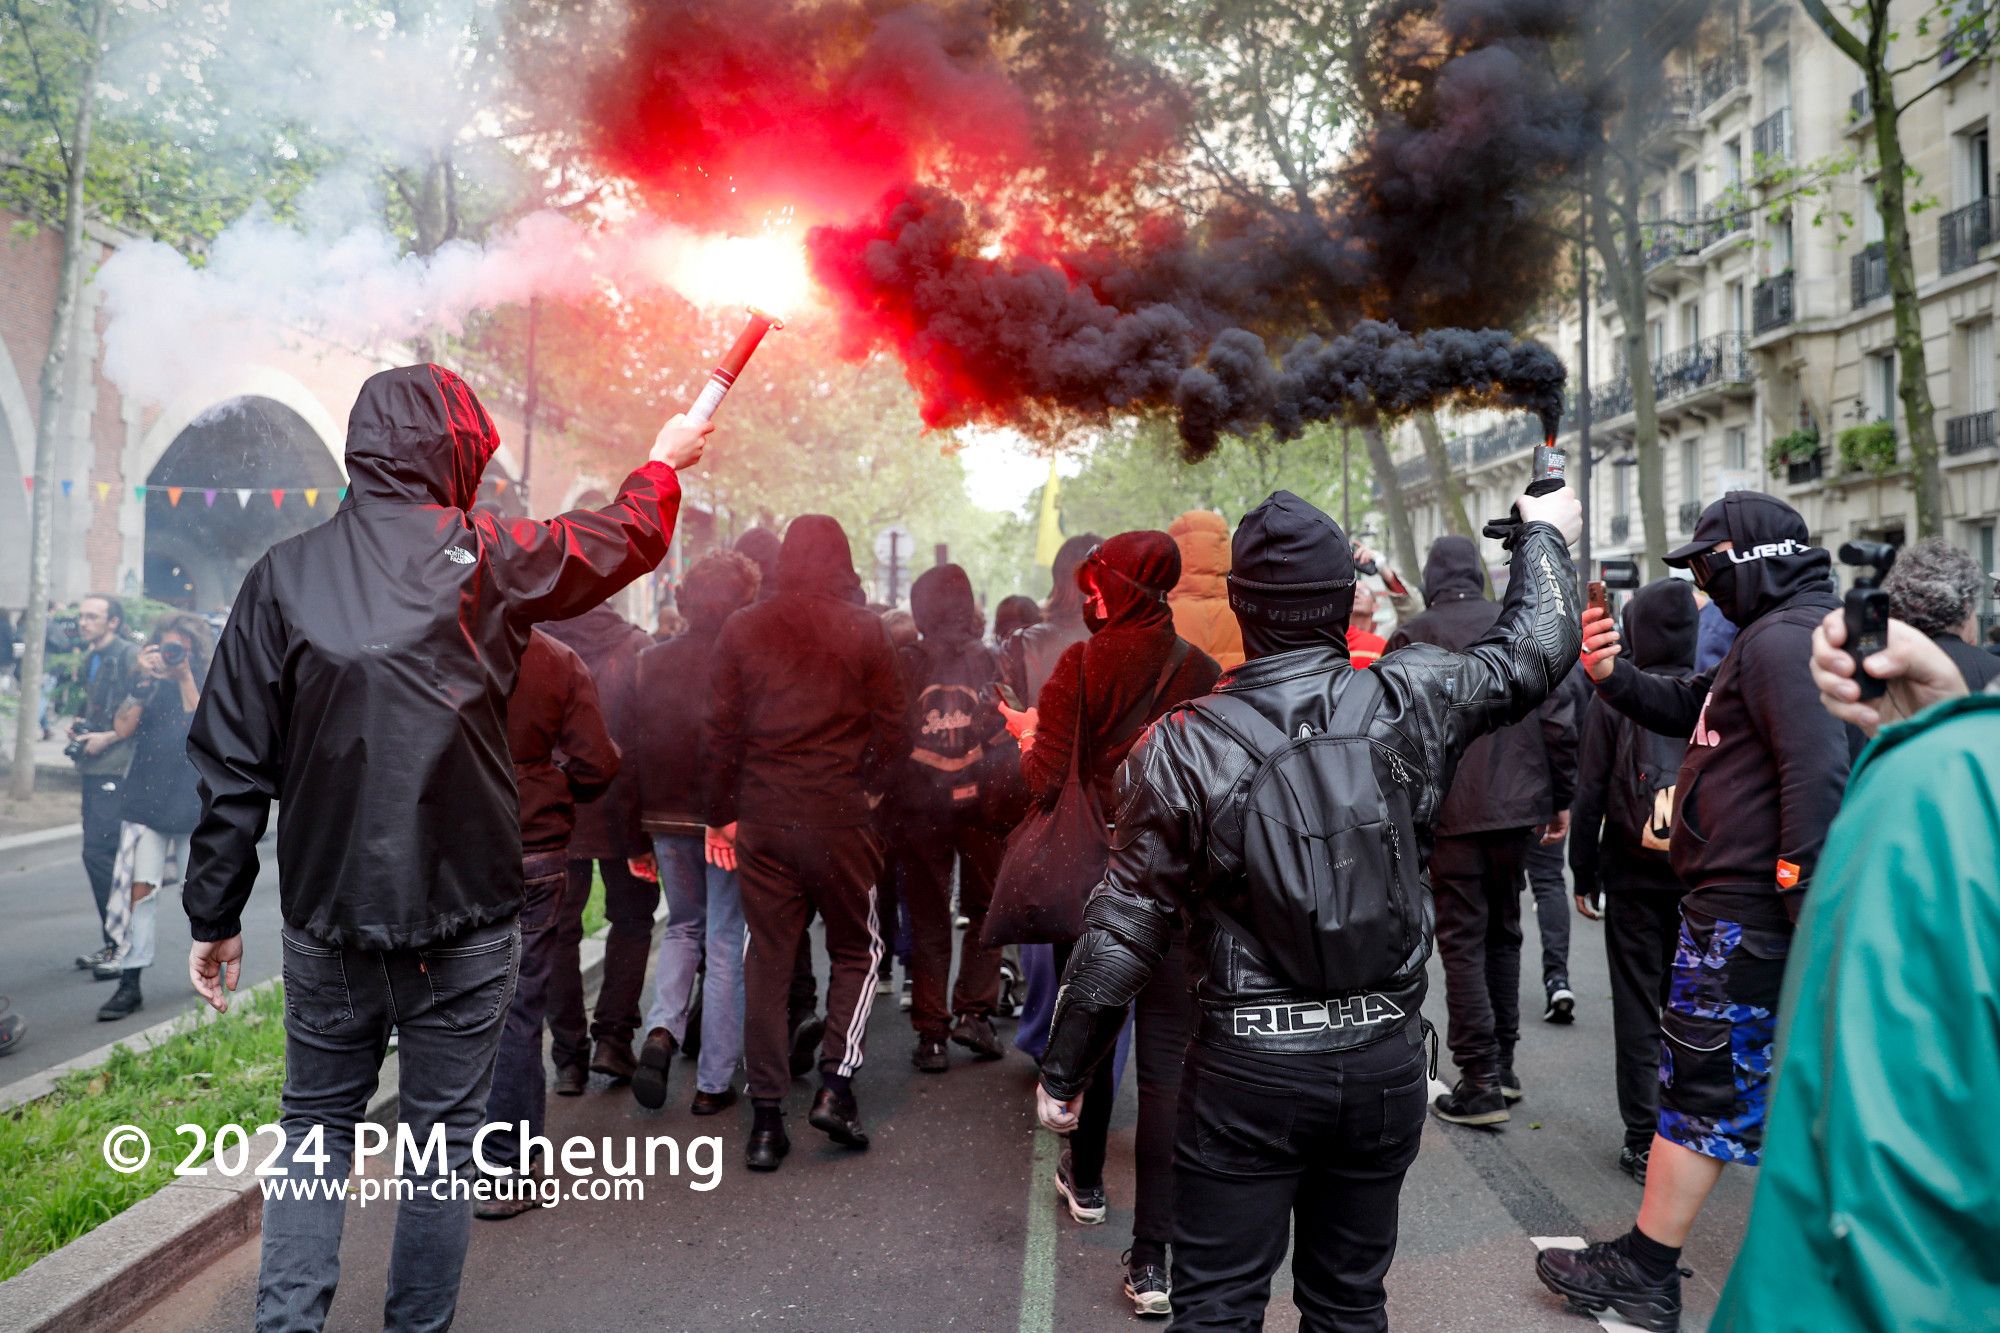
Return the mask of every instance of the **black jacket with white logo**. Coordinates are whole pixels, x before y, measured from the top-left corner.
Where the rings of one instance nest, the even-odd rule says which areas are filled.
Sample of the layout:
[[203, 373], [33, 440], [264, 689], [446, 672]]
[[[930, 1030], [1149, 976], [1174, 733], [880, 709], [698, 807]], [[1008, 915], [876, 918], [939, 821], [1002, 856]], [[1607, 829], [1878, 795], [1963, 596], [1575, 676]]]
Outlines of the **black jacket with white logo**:
[[[1418, 957], [1393, 986], [1328, 995], [1309, 993], [1273, 974], [1218, 921], [1211, 906], [1243, 921], [1249, 884], [1236, 851], [1242, 806], [1258, 764], [1199, 708], [1183, 705], [1149, 727], [1123, 768], [1111, 863], [1085, 908], [1086, 929], [1063, 980], [1042, 1079], [1057, 1097], [1075, 1095], [1114, 1042], [1128, 1002], [1163, 958], [1175, 916], [1187, 914], [1201, 1040], [1282, 1054], [1360, 1046], [1411, 1027], [1423, 1001], [1430, 934], [1427, 910]], [[1512, 578], [1495, 624], [1463, 653], [1421, 643], [1384, 656], [1370, 669], [1384, 690], [1368, 734], [1387, 755], [1382, 768], [1407, 791], [1419, 864], [1428, 862], [1434, 821], [1460, 758], [1474, 739], [1531, 713], [1575, 665], [1581, 640], [1573, 566], [1559, 532], [1544, 524], [1530, 524], [1515, 546]], [[1354, 675], [1342, 636], [1320, 645], [1251, 659], [1224, 675], [1215, 690], [1247, 701], [1287, 735], [1325, 730]]]
[[362, 386], [346, 436], [349, 495], [327, 523], [274, 546], [248, 573], [224, 631], [188, 743], [204, 795], [182, 895], [196, 940], [235, 936], [259, 866], [256, 850], [274, 799], [281, 802], [277, 849], [284, 920], [295, 929], [326, 942], [378, 950], [430, 944], [519, 911], [523, 895], [518, 800], [507, 734], [507, 702], [534, 622], [577, 615], [653, 567], [666, 555], [681, 491], [672, 469], [650, 462], [627, 477], [612, 505], [543, 522], [509, 521], [467, 512], [498, 438], [492, 421], [461, 379], [440, 367], [421, 365], [382, 372]]

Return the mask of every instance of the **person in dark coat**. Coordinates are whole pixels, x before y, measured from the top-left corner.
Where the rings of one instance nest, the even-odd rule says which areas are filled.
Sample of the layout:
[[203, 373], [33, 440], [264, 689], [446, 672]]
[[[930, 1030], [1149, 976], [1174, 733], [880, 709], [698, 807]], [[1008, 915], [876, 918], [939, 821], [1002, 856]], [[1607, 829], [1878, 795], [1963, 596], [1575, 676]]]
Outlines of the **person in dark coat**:
[[1043, 615], [1040, 605], [1026, 595], [1016, 594], [1005, 598], [998, 604], [994, 615], [992, 641], [996, 647], [1004, 646], [1017, 632], [1042, 623]]
[[702, 786], [705, 768], [704, 733], [710, 700], [708, 690], [688, 686], [710, 678], [717, 643], [727, 618], [756, 599], [762, 579], [756, 563], [736, 552], [715, 552], [693, 565], [679, 594], [689, 626], [675, 638], [647, 650], [639, 658], [637, 727], [632, 757], [640, 775], [640, 824], [651, 840], [669, 916], [657, 948], [653, 994], [645, 1021], [647, 1031], [632, 1084], [635, 1100], [652, 1110], [664, 1106], [672, 1058], [684, 1045], [700, 1047], [696, 1090], [689, 1110], [696, 1115], [717, 1114], [736, 1101], [735, 1074], [742, 1055], [744, 1012], [743, 956], [747, 939], [738, 874], [706, 862]]
[[[1686, 740], [1649, 733], [1593, 694], [1584, 718], [1569, 853], [1578, 911], [1604, 920], [1612, 1005], [1617, 1098], [1625, 1135], [1618, 1165], [1643, 1185], [1657, 1116], [1661, 1032], [1660, 1003], [1678, 937], [1682, 887], [1657, 832], [1648, 830], [1662, 798], [1669, 807]], [[1624, 612], [1625, 636], [1638, 669], [1674, 679], [1692, 675], [1698, 641], [1698, 613], [1691, 583], [1668, 577], [1639, 590]]]
[[834, 518], [807, 514], [792, 521], [777, 565], [777, 594], [732, 616], [723, 629], [712, 664], [704, 782], [707, 854], [712, 864], [738, 870], [750, 941], [746, 967], [746, 1052], [754, 1116], [745, 1159], [752, 1170], [776, 1170], [789, 1149], [781, 1108], [792, 1077], [786, 1027], [786, 998], [805, 934], [808, 906], [824, 920], [830, 964], [827, 1017], [819, 1061], [822, 1081], [808, 1120], [844, 1147], [868, 1147], [851, 1082], [864, 1057], [864, 1040], [883, 948], [875, 891], [883, 853], [872, 824], [873, 808], [894, 766], [909, 753], [903, 694], [893, 651], [881, 619], [863, 608], [847, 536]]
[[[287, 1048], [277, 1175], [344, 1180], [393, 1025], [399, 1037], [400, 1121], [418, 1144], [443, 1125], [445, 1156], [430, 1169], [465, 1176], [491, 1081], [507, 995], [515, 980], [523, 890], [518, 794], [506, 734], [507, 705], [534, 622], [576, 615], [655, 567], [666, 555], [681, 497], [675, 469], [699, 461], [708, 424], [672, 420], [606, 508], [511, 524], [469, 511], [499, 435], [465, 381], [442, 367], [424, 364], [377, 373], [363, 385], [348, 423], [348, 495], [328, 521], [274, 546], [245, 575], [188, 738], [203, 797], [182, 895], [192, 934], [190, 980], [214, 1009], [225, 1010], [243, 961], [241, 914], [258, 875], [257, 846], [277, 800]], [[335, 1294], [345, 1199], [310, 1189], [278, 1190], [264, 1200], [259, 1319], [287, 1327], [319, 1327]], [[387, 1327], [448, 1325], [453, 1315], [470, 1225], [470, 1200], [421, 1185], [400, 1202], [383, 1318]]]
[[621, 768], [621, 755], [606, 728], [591, 675], [578, 653], [539, 630], [531, 636], [508, 707], [508, 743], [519, 792], [524, 891], [521, 915], [521, 957], [515, 989], [508, 1007], [485, 1115], [486, 1122], [510, 1126], [487, 1137], [483, 1164], [498, 1169], [489, 1197], [476, 1201], [475, 1216], [493, 1221], [518, 1215], [543, 1201], [532, 1175], [513, 1189], [523, 1164], [520, 1131], [511, 1127], [526, 1123], [530, 1137], [543, 1134], [546, 1102], [542, 1034], [568, 865], [567, 849], [578, 806], [602, 795]]
[[[1558, 689], [1528, 718], [1480, 737], [1466, 749], [1434, 824], [1436, 837], [1430, 861], [1438, 947], [1442, 957], [1449, 1019], [1447, 1042], [1461, 1076], [1454, 1090], [1435, 1099], [1432, 1110], [1442, 1119], [1461, 1124], [1492, 1125], [1509, 1119], [1508, 1102], [1521, 1095], [1512, 1060], [1519, 1032], [1519, 978], [1522, 944], [1520, 900], [1528, 848], [1535, 839], [1565, 831], [1574, 783], [1576, 732], [1573, 697]], [[1500, 617], [1500, 605], [1487, 598], [1479, 548], [1469, 537], [1445, 536], [1434, 542], [1426, 562], [1423, 591], [1427, 610], [1398, 628], [1383, 659], [1412, 644], [1431, 644], [1462, 653], [1489, 631]]]
[[[1098, 627], [1088, 640], [1066, 649], [1040, 692], [1036, 709], [1010, 716], [1023, 749], [1022, 773], [1032, 794], [1045, 804], [1056, 798], [1068, 776], [1072, 749], [1081, 741], [1085, 760], [1079, 777], [1096, 786], [1107, 819], [1117, 812], [1115, 785], [1119, 768], [1149, 724], [1180, 703], [1209, 693], [1223, 674], [1214, 659], [1178, 636], [1168, 596], [1181, 577], [1181, 551], [1164, 531], [1136, 531], [1117, 535], [1089, 551], [1076, 570], [1086, 620]], [[1162, 1269], [1173, 1228], [1173, 1135], [1182, 1061], [1192, 1028], [1184, 934], [1173, 931], [1165, 959], [1134, 1000], [1134, 1045], [1139, 1093], [1133, 1242], [1128, 1277]], [[1109, 1124], [1117, 1083], [1112, 1061], [1097, 1066], [1084, 1093], [1077, 1124], [1058, 1163], [1055, 1185], [1074, 1221], [1087, 1225], [1102, 1223], [1109, 1207], [1102, 1182]], [[1074, 950], [1074, 942], [1054, 946], [1054, 964], [1059, 977]]]
[[[578, 807], [568, 847], [568, 880], [556, 934], [556, 955], [550, 987], [549, 1024], [558, 1095], [581, 1095], [590, 1072], [604, 1074], [615, 1087], [628, 1083], [637, 1067], [632, 1045], [640, 1023], [639, 1002], [651, 949], [653, 917], [659, 901], [659, 884], [635, 874], [630, 863], [650, 857], [651, 849], [640, 827], [637, 765], [624, 766], [601, 796]], [[636, 735], [636, 685], [638, 656], [652, 645], [650, 636], [604, 604], [580, 616], [544, 625], [545, 632], [578, 652], [594, 680], [607, 729], [622, 751], [632, 746]], [[596, 871], [605, 886], [604, 909], [609, 925], [602, 981], [586, 1033], [579, 955], [584, 910]]]
[[744, 532], [735, 542], [733, 550], [751, 561], [757, 566], [760, 577], [758, 601], [768, 600], [777, 593], [777, 567], [782, 545], [781, 538], [770, 530], [756, 525]]
[[1975, 647], [1979, 609], [1995, 582], [1970, 555], [1941, 538], [1926, 538], [1901, 550], [1881, 586], [1889, 597], [1892, 614], [1931, 637], [1963, 675], [1969, 693], [1981, 692], [2000, 672], [2000, 659]]

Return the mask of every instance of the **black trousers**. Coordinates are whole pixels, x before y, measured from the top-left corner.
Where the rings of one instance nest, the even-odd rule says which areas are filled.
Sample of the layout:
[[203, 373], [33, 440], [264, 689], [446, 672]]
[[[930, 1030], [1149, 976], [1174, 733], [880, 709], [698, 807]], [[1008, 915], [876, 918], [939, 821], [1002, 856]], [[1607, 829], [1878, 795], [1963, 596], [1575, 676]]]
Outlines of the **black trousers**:
[[1531, 829], [1513, 829], [1437, 838], [1431, 861], [1437, 945], [1445, 973], [1448, 1020], [1447, 1044], [1462, 1075], [1489, 1082], [1511, 1063], [1519, 1032], [1519, 993], [1522, 940], [1520, 894]]
[[1557, 981], [1567, 984], [1569, 975], [1568, 960], [1571, 931], [1571, 896], [1564, 872], [1566, 840], [1545, 845], [1534, 835], [1530, 841], [1525, 860], [1526, 871], [1533, 897], [1541, 946], [1542, 978], [1545, 990], [1552, 990]]
[[[897, 823], [898, 861], [911, 924], [912, 1026], [920, 1037], [943, 1038], [948, 1034], [954, 1016], [977, 1015], [991, 1018], [998, 1001], [1001, 951], [981, 946], [980, 937], [1005, 843], [1004, 838], [970, 818], [946, 813], [926, 819], [913, 815]], [[953, 866], [959, 869], [960, 912], [971, 920], [964, 932], [955, 931], [951, 906]], [[893, 904], [884, 909], [883, 935], [892, 941], [896, 930]], [[950, 989], [954, 938], [960, 941], [957, 986]]]
[[[1189, 987], [1185, 934], [1176, 930], [1166, 955], [1134, 999], [1133, 1061], [1136, 1069], [1138, 1109], [1135, 1137], [1134, 1239], [1164, 1246], [1174, 1234], [1174, 1148], [1177, 1110], [1195, 1014]], [[1118, 1087], [1113, 1080], [1115, 1060], [1108, 1054], [1096, 1068], [1079, 1109], [1079, 1126], [1067, 1137], [1075, 1180], [1085, 1185], [1102, 1183], [1110, 1121]], [[1053, 946], [1058, 977], [1066, 970], [1073, 944]]]
[[122, 778], [109, 774], [91, 775], [82, 776], [81, 824], [82, 828], [81, 853], [100, 922], [103, 944], [114, 943], [104, 925], [113, 882], [114, 868], [120, 844], [122, 804]]
[[[559, 1069], [588, 1065], [591, 1040], [600, 1039], [631, 1045], [640, 1021], [639, 1002], [651, 953], [653, 917], [660, 897], [659, 884], [635, 876], [624, 859], [609, 858], [600, 860], [572, 859], [567, 864], [567, 880], [556, 922], [553, 964], [547, 986], [547, 1009], [553, 1063]], [[593, 864], [601, 875], [605, 886], [604, 909], [609, 927], [602, 980], [587, 1030], [579, 956], [584, 909], [591, 889]]]
[[1173, 1330], [1261, 1328], [1272, 1276], [1293, 1244], [1294, 1300], [1307, 1333], [1387, 1329], [1384, 1283], [1397, 1243], [1399, 1196], [1405, 1174], [1417, 1155], [1428, 1089], [1422, 1048], [1400, 1032], [1359, 1050], [1304, 1056], [1258, 1054], [1196, 1043], [1190, 1048], [1181, 1093], [1175, 1152], [1175, 1223], [1172, 1252]]
[[1634, 873], [1621, 877], [1607, 875], [1605, 936], [1612, 1000], [1617, 1099], [1627, 1148], [1645, 1150], [1654, 1136], [1657, 1118], [1661, 1041], [1661, 1008], [1679, 934], [1681, 888], [1669, 870], [1658, 874]]

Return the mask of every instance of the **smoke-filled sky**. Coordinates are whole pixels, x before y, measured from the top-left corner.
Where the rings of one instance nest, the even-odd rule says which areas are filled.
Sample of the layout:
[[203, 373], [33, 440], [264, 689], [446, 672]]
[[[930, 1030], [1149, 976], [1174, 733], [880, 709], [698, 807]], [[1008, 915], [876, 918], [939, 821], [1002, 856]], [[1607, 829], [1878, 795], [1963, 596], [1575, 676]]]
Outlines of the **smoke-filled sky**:
[[[1545, 288], [1557, 239], [1543, 223], [1549, 192], [1582, 162], [1592, 112], [1559, 84], [1551, 48], [1568, 38], [1589, 0], [1386, 0], [1364, 46], [1378, 106], [1345, 167], [1309, 198], [1223, 204], [1201, 217], [1168, 205], [1157, 184], [1178, 167], [1190, 102], [1172, 78], [1121, 45], [1096, 5], [1047, 0], [1002, 31], [1009, 7], [919, 0], [636, 0], [583, 20], [602, 42], [568, 78], [509, 81], [506, 44], [484, 40], [529, 0], [443, 0], [416, 29], [346, 27], [306, 0], [267, 0], [217, 31], [216, 97], [244, 127], [299, 120], [363, 160], [422, 163], [439, 143], [479, 144], [511, 117], [564, 126], [593, 170], [629, 185], [645, 216], [600, 216], [593, 227], [533, 215], [486, 243], [410, 258], [380, 225], [380, 183], [336, 171], [291, 227], [256, 215], [229, 229], [199, 272], [159, 247], [131, 246], [104, 268], [112, 375], [134, 396], [159, 402], [186, 385], [194, 363], [237, 353], [275, 327], [306, 327], [352, 343], [406, 338], [536, 294], [561, 299], [600, 283], [676, 282], [673, 259], [706, 231], [755, 231], [777, 212], [794, 217], [845, 353], [898, 355], [930, 424], [1015, 426], [1045, 436], [1123, 412], [1171, 413], [1193, 455], [1225, 433], [1271, 428], [1287, 437], [1313, 421], [1469, 401], [1554, 414], [1563, 373], [1552, 353], [1504, 334]], [[472, 171], [520, 172], [466, 149]]]

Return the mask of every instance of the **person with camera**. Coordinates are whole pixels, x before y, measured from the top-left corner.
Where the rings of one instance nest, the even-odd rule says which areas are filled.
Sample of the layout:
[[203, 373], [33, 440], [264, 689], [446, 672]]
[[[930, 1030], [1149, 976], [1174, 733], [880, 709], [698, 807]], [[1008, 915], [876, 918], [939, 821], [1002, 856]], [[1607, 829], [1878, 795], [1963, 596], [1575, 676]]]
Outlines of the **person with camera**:
[[163, 618], [136, 657], [140, 678], [115, 717], [113, 731], [133, 744], [121, 799], [122, 828], [107, 913], [107, 928], [120, 947], [110, 962], [122, 971], [118, 990], [98, 1011], [98, 1021], [117, 1021], [142, 1008], [141, 975], [154, 961], [158, 892], [178, 876], [200, 809], [197, 775], [186, 754], [187, 736], [207, 673], [207, 624], [191, 614]]
[[508, 704], [535, 623], [578, 615], [664, 560], [681, 506], [678, 471], [700, 461], [711, 424], [674, 417], [605, 507], [510, 523], [471, 510], [500, 434], [468, 384], [446, 368], [424, 363], [380, 372], [364, 382], [347, 423], [348, 495], [326, 522], [275, 545], [245, 575], [188, 737], [203, 796], [182, 893], [191, 928], [190, 982], [215, 1010], [226, 1010], [245, 956], [241, 917], [258, 875], [258, 845], [277, 801], [286, 1037], [280, 1149], [262, 1169], [295, 1183], [264, 1198], [257, 1313], [260, 1328], [322, 1327], [337, 1285], [346, 1200], [309, 1183], [345, 1179], [393, 1026], [398, 1042], [400, 1133], [423, 1145], [441, 1125], [445, 1152], [419, 1158], [399, 1204], [382, 1317], [384, 1327], [447, 1327], [453, 1318], [471, 1223], [471, 1201], [445, 1179], [467, 1180], [519, 961], [525, 885], [519, 796], [507, 738]]
[[1043, 1125], [1060, 1134], [1076, 1127], [1081, 1093], [1113, 1044], [1127, 1004], [1159, 969], [1185, 915], [1198, 1014], [1186, 1060], [1176, 1143], [1171, 1305], [1177, 1328], [1240, 1328], [1260, 1325], [1271, 1279], [1292, 1244], [1295, 1297], [1307, 1328], [1386, 1329], [1384, 1281], [1396, 1248], [1399, 1192], [1423, 1131], [1427, 1085], [1422, 1005], [1432, 938], [1426, 863], [1433, 825], [1455, 767], [1472, 740], [1530, 714], [1577, 663], [1579, 606], [1568, 545], [1581, 532], [1581, 509], [1571, 491], [1521, 496], [1507, 594], [1491, 627], [1461, 652], [1421, 643], [1385, 655], [1368, 671], [1353, 670], [1344, 644], [1356, 577], [1350, 542], [1334, 520], [1296, 495], [1280, 490], [1245, 517], [1233, 536], [1230, 593], [1248, 658], [1206, 697], [1172, 710], [1146, 731], [1121, 770], [1112, 861], [1085, 909], [1086, 928], [1066, 972], [1036, 1101]]
[[134, 745], [129, 737], [120, 737], [115, 728], [116, 715], [138, 677], [138, 646], [127, 637], [122, 605], [113, 597], [95, 593], [81, 599], [76, 628], [86, 652], [79, 669], [85, 694], [84, 713], [70, 723], [65, 755], [74, 763], [82, 779], [82, 857], [101, 927], [100, 948], [75, 959], [77, 968], [91, 970], [99, 980], [121, 979], [123, 970], [113, 962], [119, 946], [110, 933], [107, 914], [122, 831], [120, 795]]
[[1939, 537], [1925, 538], [1892, 554], [1893, 563], [1880, 583], [1892, 615], [1929, 636], [1961, 673], [1970, 692], [1981, 691], [2000, 674], [2000, 659], [1976, 647], [1979, 608], [1995, 587], [1995, 577], [1983, 570], [1970, 555]]
[[1758, 492], [1729, 492], [1702, 512], [1689, 543], [1668, 554], [1740, 629], [1723, 660], [1712, 671], [1676, 678], [1644, 671], [1621, 657], [1621, 636], [1606, 613], [1593, 608], [1584, 620], [1585, 665], [1603, 700], [1649, 731], [1691, 738], [1676, 782], [1670, 850], [1673, 872], [1687, 887], [1664, 1009], [1657, 1130], [1649, 1153], [1644, 1197], [1634, 1227], [1617, 1240], [1540, 1253], [1536, 1269], [1548, 1289], [1589, 1310], [1611, 1308], [1643, 1329], [1672, 1330], [1680, 1323], [1680, 1252], [1726, 1164], [1756, 1165], [1760, 1161], [1780, 990], [1799, 912], [1846, 782], [1850, 758], [1844, 730], [1829, 714], [1803, 706], [1816, 695], [1809, 669], [1812, 630], [1835, 608], [1829, 552], [1813, 546], [1804, 519], [1784, 501]]

